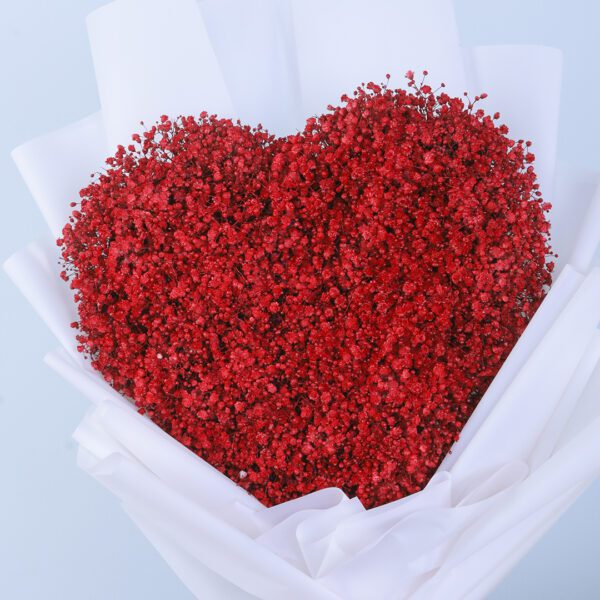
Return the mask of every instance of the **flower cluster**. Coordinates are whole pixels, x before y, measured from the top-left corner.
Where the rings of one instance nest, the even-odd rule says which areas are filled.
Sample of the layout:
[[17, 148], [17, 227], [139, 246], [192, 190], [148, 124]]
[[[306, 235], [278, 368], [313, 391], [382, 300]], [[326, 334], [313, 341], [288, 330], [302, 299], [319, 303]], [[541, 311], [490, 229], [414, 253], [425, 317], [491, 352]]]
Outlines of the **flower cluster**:
[[507, 130], [475, 105], [481, 99], [455, 98], [416, 81], [410, 71], [408, 91], [368, 83], [320, 117], [309, 119], [303, 132], [283, 138], [207, 114], [162, 120], [108, 160], [108, 169], [85, 188], [59, 243], [79, 313], [79, 347], [108, 382], [171, 435], [265, 503], [272, 505], [328, 486], [338, 486], [370, 508], [420, 490], [435, 471], [541, 301], [551, 280], [547, 209], [536, 183], [529, 143], [509, 139]]

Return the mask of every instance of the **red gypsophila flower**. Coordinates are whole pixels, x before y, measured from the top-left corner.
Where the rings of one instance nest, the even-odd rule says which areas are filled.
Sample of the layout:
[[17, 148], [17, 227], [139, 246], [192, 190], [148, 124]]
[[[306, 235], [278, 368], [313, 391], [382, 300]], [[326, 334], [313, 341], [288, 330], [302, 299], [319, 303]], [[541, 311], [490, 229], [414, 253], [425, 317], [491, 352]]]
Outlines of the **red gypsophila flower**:
[[546, 205], [540, 196], [528, 144], [507, 138], [508, 130], [469, 101], [433, 91], [409, 73], [409, 91], [368, 84], [318, 118], [309, 119], [303, 132], [283, 138], [209, 115], [162, 120], [107, 161], [109, 168], [81, 192], [81, 200], [58, 242], [66, 265], [64, 275], [76, 292], [80, 349], [107, 381], [163, 429], [269, 506], [329, 486], [338, 486], [370, 508], [417, 491], [427, 483], [538, 306], [551, 280]]

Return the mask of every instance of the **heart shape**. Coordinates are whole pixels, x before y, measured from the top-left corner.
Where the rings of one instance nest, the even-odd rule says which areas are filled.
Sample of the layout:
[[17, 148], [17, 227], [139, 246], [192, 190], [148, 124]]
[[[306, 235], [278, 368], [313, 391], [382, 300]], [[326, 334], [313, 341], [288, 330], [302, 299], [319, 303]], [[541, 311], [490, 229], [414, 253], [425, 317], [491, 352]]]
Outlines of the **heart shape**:
[[110, 168], [81, 192], [82, 199], [58, 241], [79, 309], [79, 348], [104, 377], [166, 431], [269, 506], [324, 487], [337, 486], [370, 508], [422, 489], [440, 463], [542, 299], [550, 282], [548, 226], [527, 143], [510, 141], [506, 129], [469, 102], [434, 92], [409, 74], [409, 91], [368, 84], [320, 117], [309, 119], [303, 132], [283, 138], [208, 115], [170, 120], [166, 118], [107, 161]]

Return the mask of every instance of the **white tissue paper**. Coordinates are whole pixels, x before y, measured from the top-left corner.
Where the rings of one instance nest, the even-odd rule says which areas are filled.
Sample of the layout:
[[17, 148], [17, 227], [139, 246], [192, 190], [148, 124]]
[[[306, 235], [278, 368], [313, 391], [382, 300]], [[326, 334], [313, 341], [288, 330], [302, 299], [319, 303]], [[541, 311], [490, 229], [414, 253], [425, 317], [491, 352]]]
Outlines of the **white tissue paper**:
[[[600, 472], [600, 270], [595, 265], [600, 232], [600, 198], [598, 175], [555, 163], [561, 79], [561, 54], [553, 49], [531, 46], [460, 48], [451, 0], [394, 1], [390, 0], [116, 0], [89, 15], [88, 27], [102, 111], [62, 130], [18, 147], [13, 156], [52, 233], [45, 241], [33, 243], [6, 261], [6, 270], [62, 344], [46, 358], [48, 364], [89, 398], [93, 405], [76, 432], [79, 465], [106, 486], [194, 595], [200, 598], [323, 600], [477, 599], [488, 593]], [[70, 292], [58, 277], [56, 239], [69, 213], [69, 204], [118, 143], [126, 144], [141, 122], [152, 123], [161, 115], [199, 114], [202, 110], [264, 126], [277, 135], [301, 130], [305, 118], [320, 113], [363, 81], [384, 81], [387, 72], [398, 87], [406, 70], [428, 69], [431, 82], [445, 81], [452, 94], [488, 92], [487, 111], [500, 111], [514, 138], [533, 139], [542, 191], [552, 203], [553, 246], [560, 254], [553, 287], [465, 427], [460, 438], [424, 491], [369, 511], [338, 489], [326, 489], [269, 509], [142, 416], [80, 357], [70, 324], [77, 316]]]

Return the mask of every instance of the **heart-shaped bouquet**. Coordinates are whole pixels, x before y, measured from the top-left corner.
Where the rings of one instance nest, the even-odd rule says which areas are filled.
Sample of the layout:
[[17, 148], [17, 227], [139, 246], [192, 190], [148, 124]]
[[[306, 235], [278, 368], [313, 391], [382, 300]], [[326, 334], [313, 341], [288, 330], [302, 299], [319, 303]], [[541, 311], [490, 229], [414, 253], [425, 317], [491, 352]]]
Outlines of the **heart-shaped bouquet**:
[[[468, 69], [458, 45], [451, 2], [420, 2], [418, 6], [332, 1], [117, 0], [92, 14], [88, 22], [102, 106], [101, 113], [15, 150], [15, 158], [59, 243], [63, 283], [58, 278], [56, 244], [32, 245], [6, 262], [8, 271], [63, 344], [47, 361], [96, 403], [75, 434], [81, 465], [111, 489], [180, 577], [198, 597], [368, 599], [482, 597], [599, 472], [600, 410], [595, 395], [600, 349], [600, 273], [591, 267], [600, 236], [600, 204], [591, 179], [554, 164], [561, 62], [556, 51], [540, 48], [477, 48], [469, 51]], [[163, 31], [161, 43], [148, 43], [147, 31]], [[407, 74], [364, 85], [387, 72]], [[487, 89], [471, 100], [462, 89]], [[164, 27], [165, 11], [176, 26]], [[430, 81], [448, 83], [433, 91]]]

